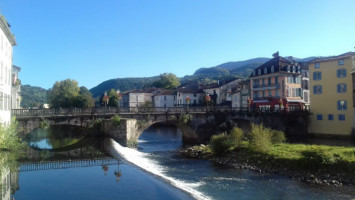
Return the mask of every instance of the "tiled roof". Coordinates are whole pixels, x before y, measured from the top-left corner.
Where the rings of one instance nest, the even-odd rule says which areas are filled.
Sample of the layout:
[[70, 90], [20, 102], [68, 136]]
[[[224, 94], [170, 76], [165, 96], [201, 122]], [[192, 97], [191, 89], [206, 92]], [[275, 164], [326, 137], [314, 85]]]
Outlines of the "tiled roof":
[[[267, 62], [263, 64], [255, 69], [254, 68], [255, 74], [255, 76], [252, 72], [251, 77], [256, 76], [272, 73], [272, 66], [274, 68], [274, 72], [273, 73], [280, 72], [282, 71], [287, 72], [287, 68], [288, 66], [292, 67], [295, 66], [300, 67], [297, 62], [291, 62], [288, 60], [280, 56], [276, 56]], [[264, 72], [265, 68], [267, 69], [267, 73]], [[258, 73], [258, 72], [260, 68], [261, 74]]]
[[172, 90], [167, 90], [165, 91], [164, 91], [156, 95], [171, 95], [176, 91]]
[[346, 52], [348, 53], [344, 53], [336, 56], [322, 57], [316, 58], [311, 61], [310, 62], [310, 63], [319, 62], [331, 60], [336, 60], [341, 58], [345, 58], [351, 56], [355, 56], [355, 52]]

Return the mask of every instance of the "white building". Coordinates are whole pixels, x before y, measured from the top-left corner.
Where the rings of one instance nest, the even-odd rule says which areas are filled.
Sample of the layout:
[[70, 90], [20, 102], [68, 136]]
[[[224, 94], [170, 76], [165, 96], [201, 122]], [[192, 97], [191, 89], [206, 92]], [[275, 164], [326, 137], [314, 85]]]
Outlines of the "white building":
[[175, 91], [171, 90], [166, 90], [154, 96], [154, 106], [157, 107], [174, 107], [175, 102], [176, 100], [176, 96], [174, 95]]
[[237, 87], [239, 83], [242, 80], [237, 78], [232, 80], [220, 83], [215, 83], [203, 86], [203, 90], [205, 93], [210, 95], [215, 103], [217, 105], [221, 104], [227, 101], [230, 102], [232, 101], [232, 90]]
[[154, 104], [154, 96], [162, 91], [161, 89], [155, 88], [147, 88], [149, 89], [134, 90], [126, 92], [122, 94], [122, 107], [138, 107], [138, 106], [151, 104], [152, 107]]
[[[203, 90], [199, 89], [200, 90], [193, 90], [182, 88], [178, 88], [175, 92], [176, 98], [175, 105], [178, 106], [183, 106], [188, 104], [193, 106], [197, 105], [201, 105], [203, 100], [202, 100], [205, 94]], [[185, 101], [190, 98], [190, 102]]]
[[5, 124], [9, 124], [11, 120], [11, 108], [12, 78], [11, 80], [12, 72], [13, 48], [16, 44], [15, 38], [13, 34], [12, 34], [10, 30], [10, 26], [7, 22], [4, 16], [0, 15], [0, 29], [1, 27], [0, 36], [0, 123]]

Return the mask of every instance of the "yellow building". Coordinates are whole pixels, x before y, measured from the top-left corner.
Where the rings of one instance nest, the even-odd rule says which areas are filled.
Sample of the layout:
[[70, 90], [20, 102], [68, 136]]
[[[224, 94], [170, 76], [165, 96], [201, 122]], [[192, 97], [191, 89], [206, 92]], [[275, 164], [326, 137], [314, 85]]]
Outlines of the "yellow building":
[[310, 79], [310, 90], [311, 106], [310, 104], [311, 111], [309, 129], [309, 133], [319, 134], [342, 135], [350, 136], [353, 128], [354, 115], [353, 100], [353, 87], [352, 72], [355, 67], [355, 52], [350, 52], [338, 56], [316, 59], [309, 63]]

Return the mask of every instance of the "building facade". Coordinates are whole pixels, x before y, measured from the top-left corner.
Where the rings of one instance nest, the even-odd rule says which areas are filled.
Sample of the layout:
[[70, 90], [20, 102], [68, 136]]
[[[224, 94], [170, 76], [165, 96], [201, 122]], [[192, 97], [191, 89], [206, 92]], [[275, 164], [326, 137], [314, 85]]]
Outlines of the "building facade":
[[281, 109], [284, 109], [288, 111], [299, 109], [303, 109], [303, 93], [301, 85], [301, 66], [296, 62], [292, 62], [278, 55], [278, 53], [270, 60], [262, 65], [256, 68], [252, 73], [250, 77], [250, 83], [251, 108], [254, 109], [277, 111]]
[[[188, 105], [195, 106], [202, 105], [203, 98], [205, 93], [204, 92], [204, 91], [200, 89], [196, 90], [185, 89], [183, 88], [177, 88], [174, 94], [176, 97], [175, 106], [184, 106]], [[189, 101], [186, 100], [189, 99]]]
[[19, 79], [18, 78], [18, 73], [20, 72], [21, 68], [17, 66], [13, 65], [12, 68], [12, 86], [11, 99], [12, 109], [18, 109], [20, 108], [21, 96], [21, 83]]
[[310, 76], [311, 110], [309, 132], [317, 134], [346, 135], [351, 135], [353, 128], [354, 120], [353, 93], [354, 89], [353, 84], [353, 77], [352, 73], [355, 68], [355, 52], [350, 52], [342, 55], [324, 58], [316, 59], [310, 62], [309, 67]]
[[154, 96], [154, 106], [157, 107], [174, 107], [175, 102], [176, 100], [176, 96], [174, 95], [175, 91], [171, 90], [166, 90], [168, 91], [164, 91]]
[[250, 80], [245, 80], [240, 82], [236, 90], [233, 90], [232, 95], [232, 108], [237, 109], [247, 109], [248, 107], [248, 100], [250, 97]]
[[13, 52], [13, 48], [16, 44], [15, 38], [13, 34], [12, 34], [10, 30], [10, 26], [2, 15], [0, 15], [0, 50], [1, 48], [0, 55], [0, 123], [5, 124], [9, 124], [11, 120], [11, 98], [12, 88], [11, 90], [12, 84], [12, 70]]
[[146, 88], [148, 89], [135, 90], [129, 91], [122, 94], [122, 98], [121, 103], [122, 101], [122, 107], [138, 107], [143, 105], [152, 106], [154, 105], [154, 96], [159, 93], [162, 92], [162, 89], [154, 88]]

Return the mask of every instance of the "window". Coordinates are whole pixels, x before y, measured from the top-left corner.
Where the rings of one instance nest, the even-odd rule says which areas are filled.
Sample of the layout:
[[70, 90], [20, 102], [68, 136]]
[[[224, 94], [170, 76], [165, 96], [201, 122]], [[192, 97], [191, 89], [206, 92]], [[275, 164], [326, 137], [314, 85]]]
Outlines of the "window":
[[346, 77], [346, 69], [338, 69], [337, 72], [337, 76], [338, 78], [342, 78]]
[[3, 92], [0, 92], [0, 110], [3, 110], [3, 101], [4, 97], [3, 96]]
[[292, 72], [296, 73], [294, 72], [296, 72], [296, 67], [294, 65], [293, 68]]
[[266, 85], [265, 84], [265, 79], [262, 79], [262, 86]]
[[261, 70], [259, 69], [258, 71], [258, 75], [261, 75]]
[[268, 84], [270, 87], [271, 83], [271, 78], [268, 78]]
[[338, 117], [339, 122], [340, 121], [344, 121], [345, 119], [345, 114], [339, 114]]
[[323, 120], [323, 115], [321, 114], [317, 114], [317, 120]]
[[290, 66], [287, 67], [287, 72], [290, 72]]
[[275, 77], [275, 83], [278, 84], [278, 77]]
[[279, 97], [279, 90], [276, 90], [276, 97]]
[[165, 95], [164, 98], [165, 102], [167, 99]]
[[328, 114], [328, 120], [332, 120], [330, 121], [334, 120], [334, 115], [332, 114]]
[[258, 92], [256, 92], [258, 91], [254, 92], [254, 98], [258, 98]]
[[337, 106], [338, 110], [347, 110], [347, 101], [345, 100], [340, 100], [338, 101], [337, 102]]
[[342, 59], [338, 60], [338, 65], [341, 66], [339, 65], [344, 65], [344, 61], [345, 60]]
[[315, 63], [315, 68], [320, 68], [320, 63]]
[[347, 90], [347, 85], [343, 83], [339, 84], [337, 86], [337, 92], [340, 93], [345, 93]]
[[321, 72], [313, 72], [313, 80], [318, 81], [316, 80], [321, 80], [322, 76], [321, 78]]
[[322, 86], [320, 85], [314, 85], [313, 88], [313, 94], [322, 94]]
[[272, 65], [271, 69], [271, 73], [274, 73], [274, 67]]
[[272, 96], [272, 94], [271, 90], [268, 90], [268, 96]]
[[257, 75], [256, 74], [255, 70], [254, 72], [253, 70], [253, 76]]
[[267, 74], [267, 68], [264, 68], [264, 74]]
[[264, 98], [265, 96], [265, 91], [262, 91], [262, 94]]

